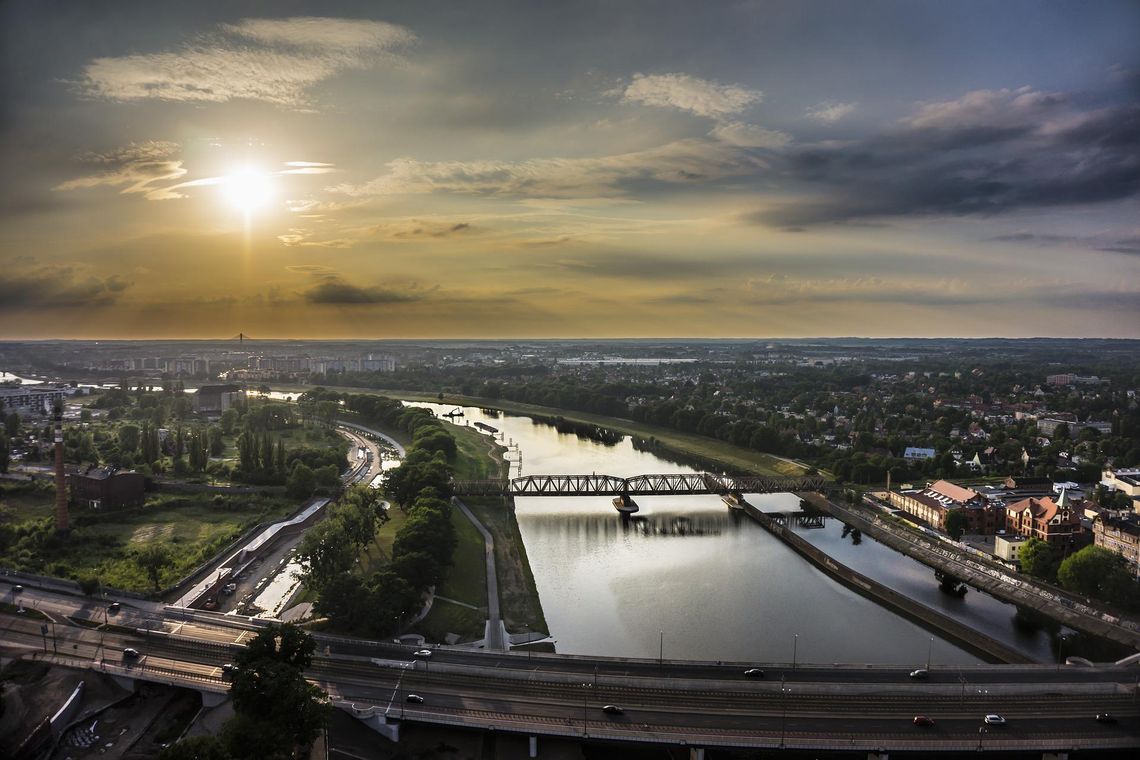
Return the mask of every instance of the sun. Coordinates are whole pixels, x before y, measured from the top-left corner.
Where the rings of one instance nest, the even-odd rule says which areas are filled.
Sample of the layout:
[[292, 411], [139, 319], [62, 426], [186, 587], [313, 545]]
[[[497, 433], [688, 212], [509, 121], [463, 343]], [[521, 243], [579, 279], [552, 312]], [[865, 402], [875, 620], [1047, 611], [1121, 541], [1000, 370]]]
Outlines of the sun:
[[231, 206], [247, 214], [266, 207], [272, 202], [275, 194], [271, 175], [254, 167], [241, 167], [225, 175], [222, 184], [223, 195]]

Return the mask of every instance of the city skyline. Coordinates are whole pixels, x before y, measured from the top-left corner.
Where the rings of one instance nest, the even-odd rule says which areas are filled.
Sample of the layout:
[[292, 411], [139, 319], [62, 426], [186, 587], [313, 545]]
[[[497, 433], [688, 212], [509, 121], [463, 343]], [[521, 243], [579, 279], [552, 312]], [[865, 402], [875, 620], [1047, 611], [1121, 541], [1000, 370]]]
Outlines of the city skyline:
[[899, 336], [1140, 337], [1140, 203], [1140, 56], [1134, 42], [1140, 11], [1133, 3], [775, 3], [565, 3], [554, 9], [523, 3], [194, 3], [5, 4], [0, 142], [5, 176], [0, 195], [0, 338], [171, 338], [490, 338]]

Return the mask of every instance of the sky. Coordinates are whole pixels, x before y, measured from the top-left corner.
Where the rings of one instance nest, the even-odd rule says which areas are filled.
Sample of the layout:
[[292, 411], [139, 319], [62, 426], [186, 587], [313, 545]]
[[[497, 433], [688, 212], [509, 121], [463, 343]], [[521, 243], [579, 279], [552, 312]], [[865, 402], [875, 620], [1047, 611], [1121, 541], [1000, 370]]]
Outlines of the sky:
[[1004, 2], [754, 1], [366, 2], [107, 2], [14, 0], [0, 5], [0, 339], [88, 338], [429, 338], [976, 336], [1140, 337], [1140, 2]]

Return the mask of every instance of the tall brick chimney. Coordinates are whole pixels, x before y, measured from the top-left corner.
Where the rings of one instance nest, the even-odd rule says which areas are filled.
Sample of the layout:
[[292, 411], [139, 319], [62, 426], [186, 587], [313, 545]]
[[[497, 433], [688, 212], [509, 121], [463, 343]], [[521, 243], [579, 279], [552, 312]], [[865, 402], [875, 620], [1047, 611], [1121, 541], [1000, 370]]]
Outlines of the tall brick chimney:
[[54, 410], [55, 487], [56, 491], [56, 533], [67, 533], [70, 529], [68, 502], [64, 469], [63, 434], [62, 429], [62, 404], [57, 403]]

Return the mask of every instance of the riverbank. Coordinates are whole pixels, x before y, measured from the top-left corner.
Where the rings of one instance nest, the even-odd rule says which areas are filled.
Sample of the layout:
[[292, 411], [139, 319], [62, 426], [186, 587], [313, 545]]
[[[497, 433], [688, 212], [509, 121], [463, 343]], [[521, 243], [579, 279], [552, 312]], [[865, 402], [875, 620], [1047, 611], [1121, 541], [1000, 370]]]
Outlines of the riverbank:
[[964, 556], [957, 558], [945, 556], [930, 549], [925, 540], [912, 536], [903, 527], [893, 528], [879, 516], [860, 508], [845, 508], [817, 494], [797, 494], [819, 509], [858, 529], [899, 553], [909, 556], [932, 568], [949, 573], [975, 587], [1021, 607], [1028, 608], [1074, 629], [1140, 650], [1140, 633], [1097, 617], [1085, 614], [1048, 599], [1028, 588], [1030, 580], [1019, 578], [1016, 586], [967, 562], [977, 565], [977, 560], [969, 560]]
[[[567, 420], [599, 426], [640, 439], [654, 446], [654, 452], [667, 458], [671, 453], [688, 459], [695, 464], [717, 463], [720, 468], [749, 474], [791, 476], [804, 473], [810, 466], [789, 459], [741, 448], [712, 438], [683, 433], [626, 419], [570, 410], [489, 398], [455, 395], [447, 395], [441, 402], [438, 394], [400, 390], [361, 388], [341, 386], [322, 386], [343, 393], [380, 395], [411, 402], [440, 403], [500, 410], [505, 413], [521, 416], [560, 416]], [[279, 386], [283, 392], [311, 390], [306, 386]]]

